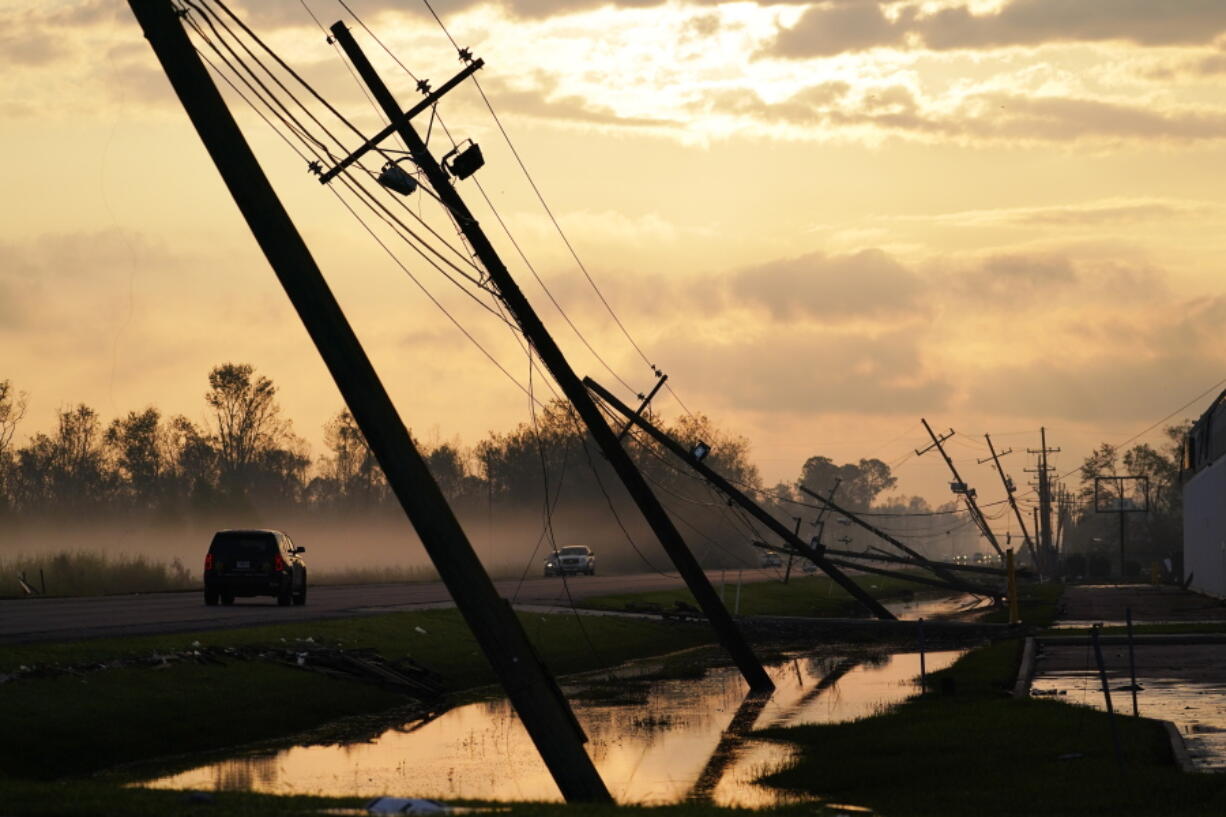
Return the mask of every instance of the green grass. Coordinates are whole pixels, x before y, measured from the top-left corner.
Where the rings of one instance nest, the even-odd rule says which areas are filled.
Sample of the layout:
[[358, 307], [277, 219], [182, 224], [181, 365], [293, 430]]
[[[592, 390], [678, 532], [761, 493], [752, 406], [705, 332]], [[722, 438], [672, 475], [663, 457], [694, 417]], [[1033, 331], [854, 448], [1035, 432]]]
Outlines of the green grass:
[[[161, 669], [129, 668], [21, 680], [0, 686], [0, 768], [17, 776], [43, 779], [91, 772], [118, 764], [284, 737], [343, 716], [377, 713], [408, 702], [405, 698], [374, 686], [330, 678], [270, 663], [236, 660], [223, 667], [182, 662]], [[318, 642], [373, 648], [387, 658], [408, 657], [444, 675], [451, 690], [466, 690], [494, 682], [494, 677], [457, 610], [450, 609], [179, 635], [11, 647], [0, 654], [4, 670], [24, 665], [72, 665], [188, 648], [194, 641], [209, 646], [275, 645], [309, 637]], [[547, 665], [558, 675], [615, 665], [636, 657], [658, 655], [711, 642], [707, 626], [611, 618], [522, 614], [521, 621]]]
[[[746, 583], [741, 586], [739, 613], [744, 616], [767, 615], [821, 617], [865, 616], [863, 608], [841, 587], [825, 576], [794, 576], [788, 584], [775, 580]], [[678, 600], [697, 607], [693, 596], [687, 589], [632, 594], [619, 594], [591, 597], [577, 602], [582, 606], [592, 609], [625, 610], [627, 605], [654, 603], [670, 610]], [[856, 577], [862, 587], [878, 599], [886, 601], [909, 598], [916, 594], [930, 592], [931, 588], [925, 585], [888, 577]], [[730, 611], [734, 609], [737, 589], [734, 579], [724, 585], [724, 600]]]
[[767, 730], [764, 735], [798, 744], [801, 749], [797, 764], [766, 779], [771, 784], [812, 794], [828, 801], [866, 806], [887, 817], [955, 817], [1065, 815], [1080, 817], [1135, 815], [1206, 815], [1226, 811], [1226, 776], [1182, 774], [1173, 763], [1165, 733], [1157, 721], [1118, 717], [1126, 763], [1123, 774], [1115, 762], [1108, 715], [1089, 708], [1041, 699], [1012, 700], [1005, 693], [1013, 684], [1021, 648], [1020, 640], [1010, 640], [971, 652], [929, 681], [931, 689], [941, 689], [943, 677], [953, 683], [953, 694], [927, 694], [880, 715], [850, 723]]
[[0, 559], [0, 598], [10, 598], [26, 595], [16, 578], [23, 574], [28, 584], [41, 593], [44, 586], [47, 596], [80, 596], [190, 589], [199, 586], [199, 581], [177, 558], [168, 563], [156, 561], [143, 556], [86, 551], [63, 551], [39, 556], [19, 556]]

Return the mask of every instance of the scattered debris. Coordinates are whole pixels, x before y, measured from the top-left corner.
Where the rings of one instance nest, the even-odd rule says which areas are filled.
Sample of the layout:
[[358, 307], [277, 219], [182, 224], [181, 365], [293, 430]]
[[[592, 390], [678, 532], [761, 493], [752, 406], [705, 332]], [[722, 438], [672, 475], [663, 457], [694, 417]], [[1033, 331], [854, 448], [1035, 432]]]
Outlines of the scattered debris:
[[435, 701], [442, 697], [445, 686], [442, 676], [407, 658], [393, 660], [385, 659], [372, 649], [345, 649], [318, 644], [313, 638], [306, 638], [291, 646], [252, 646], [202, 647], [195, 641], [192, 648], [174, 652], [120, 657], [106, 661], [72, 665], [51, 664], [30, 666], [22, 665], [14, 672], [0, 675], [0, 684], [21, 680], [60, 677], [65, 675], [83, 677], [90, 673], [113, 669], [142, 667], [157, 670], [166, 670], [174, 664], [191, 663], [224, 666], [230, 661], [267, 661], [335, 677], [374, 683], [406, 692], [423, 701]]

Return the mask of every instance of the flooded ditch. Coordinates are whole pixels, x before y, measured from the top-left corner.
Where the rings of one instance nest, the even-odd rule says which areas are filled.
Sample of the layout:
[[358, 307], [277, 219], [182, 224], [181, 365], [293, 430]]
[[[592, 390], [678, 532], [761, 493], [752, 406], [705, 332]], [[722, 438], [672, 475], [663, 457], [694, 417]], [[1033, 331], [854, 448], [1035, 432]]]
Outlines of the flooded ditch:
[[[1226, 771], [1226, 686], [1221, 668], [1226, 664], [1226, 644], [1140, 644], [1135, 648], [1137, 710], [1142, 717], [1171, 721], [1181, 733], [1193, 766], [1200, 771]], [[1106, 709], [1100, 678], [1092, 650], [1088, 645], [1063, 646], [1045, 644], [1032, 686], [1032, 695], [1056, 695], [1061, 700]], [[1133, 708], [1127, 648], [1118, 644], [1104, 646], [1104, 658], [1114, 711], [1121, 717], [1131, 717]]]
[[[622, 803], [663, 804], [695, 799], [730, 806], [764, 806], [784, 801], [787, 794], [755, 785], [754, 780], [788, 762], [792, 751], [785, 745], [747, 738], [748, 732], [768, 726], [840, 722], [871, 715], [918, 692], [919, 653], [790, 655], [767, 667], [778, 688], [770, 698], [746, 699], [746, 688], [735, 668], [709, 668], [700, 677], [660, 678], [665, 661], [644, 661], [562, 684], [589, 739], [588, 750], [611, 792]], [[394, 795], [456, 799], [560, 801], [560, 794], [506, 699], [497, 699], [457, 706], [434, 718], [395, 725], [368, 742], [302, 746], [279, 750], [248, 753], [137, 784], [157, 788], [355, 796]], [[932, 672], [953, 663], [960, 651], [928, 652], [925, 665]]]

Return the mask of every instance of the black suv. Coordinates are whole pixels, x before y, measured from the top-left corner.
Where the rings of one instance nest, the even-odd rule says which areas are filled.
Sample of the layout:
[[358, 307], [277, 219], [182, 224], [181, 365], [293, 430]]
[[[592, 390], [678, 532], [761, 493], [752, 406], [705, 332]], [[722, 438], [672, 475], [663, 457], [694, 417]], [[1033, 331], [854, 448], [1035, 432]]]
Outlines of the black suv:
[[285, 533], [274, 530], [225, 530], [215, 533], [204, 562], [204, 600], [206, 605], [232, 604], [236, 596], [245, 597], [267, 595], [275, 597], [279, 605], [302, 605], [306, 603], [307, 581], [306, 568], [300, 556], [306, 548], [295, 546]]

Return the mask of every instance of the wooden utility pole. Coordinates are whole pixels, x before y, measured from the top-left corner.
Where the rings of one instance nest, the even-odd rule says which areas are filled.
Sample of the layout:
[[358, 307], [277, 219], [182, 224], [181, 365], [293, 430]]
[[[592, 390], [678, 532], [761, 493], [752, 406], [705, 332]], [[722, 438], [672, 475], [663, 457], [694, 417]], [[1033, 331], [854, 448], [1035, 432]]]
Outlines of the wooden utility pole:
[[[1024, 538], [1024, 541], [1036, 569], [1041, 575], [1043, 571], [1038, 554], [1027, 528], [1014, 495], [1016, 487], [1011, 478], [1006, 475], [1000, 463], [999, 457], [1012, 453], [1012, 448], [998, 455], [989, 435], [985, 433], [985, 437], [990, 451], [992, 461], [1001, 478], [1010, 505], [1015, 515]], [[981, 465], [988, 460], [977, 460]]]
[[860, 587], [821, 554], [821, 550], [812, 547], [724, 478], [697, 458], [687, 449], [641, 416], [635, 416], [632, 410], [590, 377], [585, 377], [583, 383], [611, 407], [625, 416], [655, 440], [705, 478], [732, 501], [738, 504], [796, 550], [810, 560], [880, 619], [897, 619], [883, 605]]
[[936, 448], [944, 459], [954, 478], [951, 488], [955, 494], [962, 495], [967, 504], [971, 516], [982, 533], [1003, 560], [1004, 553], [997, 541], [995, 536], [975, 500], [975, 490], [966, 484], [959, 474], [954, 463], [943, 447], [943, 442], [955, 433], [951, 430], [949, 434], [938, 437], [924, 418], [920, 419], [933, 441], [931, 445], [921, 450], [916, 450], [916, 455], [921, 455], [932, 448]]
[[499, 595], [437, 485], [310, 252], [267, 179], [189, 39], [171, 0], [128, 0], [133, 11], [181, 102], [332, 376], [391, 486], [454, 600], [503, 685], [564, 797], [571, 802], [613, 802], [609, 793], [582, 745], [587, 739], [549, 672], [543, 666], [509, 605]]
[[598, 446], [628, 490], [732, 658], [751, 688], [761, 692], [775, 687], [663, 507], [617, 439], [561, 351], [510, 274], [470, 210], [451, 183], [447, 173], [435, 159], [348, 30], [338, 21], [329, 29], [408, 148], [413, 161], [425, 175], [438, 198], [451, 213], [525, 337], [580, 416]]
[[1037, 455], [1036, 467], [1039, 493], [1038, 526], [1039, 550], [1044, 563], [1052, 563], [1045, 572], [1050, 573], [1054, 565], [1054, 553], [1051, 520], [1051, 492], [1050, 467], [1048, 463], [1048, 453], [1060, 453], [1060, 448], [1049, 448], [1046, 443], [1045, 427], [1041, 427], [1041, 449], [1027, 449], [1028, 453]]
[[897, 539], [885, 531], [864, 520], [853, 512], [839, 506], [830, 499], [825, 498], [801, 485], [800, 490], [823, 503], [823, 506], [833, 511], [892, 545], [915, 560], [918, 565], [929, 570], [941, 578], [948, 585], [955, 589], [960, 589], [974, 594], [987, 596], [998, 595], [996, 591], [966, 582]]

